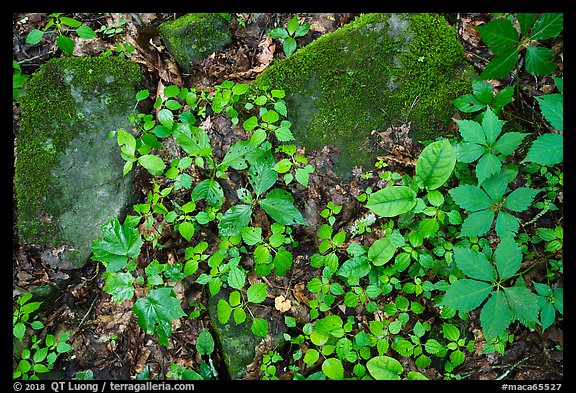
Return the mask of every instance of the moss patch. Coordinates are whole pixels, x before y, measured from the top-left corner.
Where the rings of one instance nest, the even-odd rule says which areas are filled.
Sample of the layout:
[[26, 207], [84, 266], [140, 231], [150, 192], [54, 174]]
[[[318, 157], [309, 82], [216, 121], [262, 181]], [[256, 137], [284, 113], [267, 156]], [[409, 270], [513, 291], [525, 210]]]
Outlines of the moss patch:
[[99, 228], [103, 223], [121, 212], [132, 193], [130, 177], [122, 178], [122, 161], [116, 141], [107, 137], [110, 131], [129, 126], [128, 117], [135, 103], [134, 96], [143, 77], [138, 65], [116, 57], [74, 57], [55, 58], [46, 63], [33, 75], [21, 100], [21, 121], [16, 142], [15, 189], [18, 209], [17, 224], [20, 239], [23, 243], [50, 244], [56, 246], [66, 245], [73, 249], [67, 252], [68, 267], [81, 265], [88, 259], [91, 240], [99, 235]]
[[384, 131], [389, 127], [411, 122], [411, 138], [420, 141], [436, 137], [445, 131], [455, 110], [450, 101], [468, 90], [474, 70], [465, 63], [464, 52], [454, 30], [442, 16], [434, 14], [363, 14], [347, 25], [314, 41], [291, 56], [272, 65], [253, 82], [255, 86], [285, 89], [289, 112], [289, 117], [297, 142], [310, 149], [319, 149], [328, 143], [340, 149], [340, 156], [335, 165], [336, 173], [343, 178], [348, 177], [354, 164], [371, 168], [374, 156], [381, 152], [369, 137], [372, 130]]
[[164, 22], [159, 27], [161, 37], [168, 50], [174, 57], [181, 68], [185, 71], [189, 71], [191, 62], [203, 59], [210, 54], [219, 50], [231, 42], [231, 34], [225, 20], [217, 14], [209, 13], [190, 13], [171, 21]]

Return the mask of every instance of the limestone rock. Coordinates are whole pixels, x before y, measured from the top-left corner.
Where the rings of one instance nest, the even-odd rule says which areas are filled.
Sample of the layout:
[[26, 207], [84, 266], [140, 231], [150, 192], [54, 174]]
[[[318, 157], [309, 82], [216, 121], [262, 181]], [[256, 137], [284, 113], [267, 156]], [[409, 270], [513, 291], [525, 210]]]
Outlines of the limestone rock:
[[362, 14], [351, 23], [321, 37], [295, 52], [292, 56], [272, 64], [254, 82], [254, 86], [285, 90], [289, 121], [297, 143], [309, 149], [319, 150], [327, 144], [335, 147], [341, 152], [335, 164], [335, 171], [342, 178], [350, 177], [354, 165], [363, 166], [365, 170], [372, 170], [376, 155], [384, 153], [371, 131], [381, 132], [410, 125], [410, 138], [416, 142], [434, 138], [447, 133], [455, 108], [451, 101], [467, 91], [474, 76], [473, 70], [465, 61], [464, 52], [454, 29], [442, 16], [435, 14]]
[[101, 235], [101, 226], [111, 218], [123, 216], [125, 208], [134, 200], [132, 175], [122, 176], [123, 161], [115, 138], [109, 138], [109, 132], [131, 126], [128, 117], [134, 107], [135, 97], [142, 75], [138, 65], [120, 58], [100, 56], [96, 57], [67, 57], [50, 59], [33, 75], [21, 99], [21, 122], [16, 141], [15, 186], [17, 205], [17, 225], [20, 241], [25, 244], [50, 245], [52, 257], [46, 261], [64, 270], [82, 267], [89, 261], [91, 242]]
[[171, 21], [164, 22], [159, 26], [160, 36], [166, 47], [175, 59], [182, 70], [186, 71], [190, 71], [190, 63], [204, 58], [213, 53], [218, 51], [231, 42], [231, 34], [228, 28], [227, 23], [222, 17], [217, 14], [207, 13], [190, 13]]

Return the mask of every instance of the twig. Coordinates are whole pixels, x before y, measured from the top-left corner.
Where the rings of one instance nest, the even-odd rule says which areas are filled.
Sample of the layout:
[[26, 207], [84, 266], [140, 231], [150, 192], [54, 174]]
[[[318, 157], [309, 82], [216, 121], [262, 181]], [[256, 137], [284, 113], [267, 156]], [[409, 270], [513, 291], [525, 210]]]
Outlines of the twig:
[[81, 321], [77, 327], [78, 330], [81, 326], [83, 324], [90, 313], [92, 309], [93, 308], [95, 303], [98, 298], [98, 295], [97, 295], [92, 302], [88, 310]]

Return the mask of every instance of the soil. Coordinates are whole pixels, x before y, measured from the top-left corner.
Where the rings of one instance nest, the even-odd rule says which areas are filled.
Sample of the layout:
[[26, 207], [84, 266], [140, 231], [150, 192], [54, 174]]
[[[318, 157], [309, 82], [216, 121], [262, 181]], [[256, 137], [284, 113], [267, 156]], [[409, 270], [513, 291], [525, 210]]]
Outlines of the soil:
[[[42, 255], [48, 249], [20, 244], [14, 225], [13, 248], [13, 289], [26, 291], [44, 284], [56, 284], [59, 290], [54, 301], [47, 304], [43, 311], [45, 330], [54, 333], [70, 330], [74, 356], [62, 356], [54, 370], [63, 378], [72, 379], [76, 372], [91, 369], [96, 379], [126, 380], [134, 378], [148, 365], [151, 377], [163, 379], [173, 363], [197, 370], [201, 360], [195, 352], [196, 339], [202, 328], [210, 325], [207, 312], [194, 319], [183, 318], [173, 327], [172, 345], [168, 348], [158, 344], [157, 340], [140, 329], [132, 312], [133, 301], [113, 304], [110, 297], [103, 289], [102, 265], [93, 261], [81, 270], [68, 272], [56, 271], [44, 262]], [[274, 13], [254, 14], [231, 14], [229, 25], [233, 34], [233, 43], [223, 50], [194, 65], [189, 73], [182, 73], [159, 39], [157, 25], [180, 15], [164, 13], [86, 14], [68, 14], [96, 31], [122, 19], [126, 21], [122, 32], [105, 39], [100, 33], [95, 40], [76, 40], [75, 55], [91, 56], [116, 47], [116, 43], [127, 43], [137, 48], [131, 58], [140, 64], [145, 76], [144, 86], [154, 98], [167, 85], [211, 87], [225, 80], [249, 83], [273, 61], [284, 57], [280, 43], [265, 34], [271, 28], [286, 25], [293, 14]], [[475, 340], [476, 349], [455, 372], [465, 379], [476, 380], [512, 379], [517, 380], [557, 380], [563, 378], [563, 351], [563, 328], [560, 320], [543, 333], [515, 323], [510, 329], [515, 339], [503, 356], [497, 354], [481, 354], [482, 340], [478, 316], [473, 314], [466, 324], [469, 339]], [[329, 201], [345, 206], [334, 231], [350, 226], [363, 212], [356, 197], [368, 187], [381, 188], [377, 171], [365, 178], [359, 168], [353, 179], [345, 183], [339, 183], [331, 168], [335, 153], [329, 146], [318, 152], [305, 152], [311, 163], [317, 170], [310, 176], [310, 187], [290, 186], [298, 208], [310, 217], [316, 217]], [[270, 275], [262, 279], [268, 283], [269, 303], [252, 309], [255, 316], [270, 314], [282, 319], [282, 312], [274, 307], [274, 299], [282, 296], [294, 305], [291, 312], [300, 322], [306, 320], [308, 313], [306, 303], [312, 296], [302, 284], [319, 275], [319, 270], [310, 267], [308, 261], [317, 248], [315, 230], [320, 222], [311, 222], [310, 227], [295, 229], [294, 237], [300, 239], [300, 253], [286, 277]], [[30, 74], [51, 57], [62, 55], [55, 43], [56, 36], [47, 37], [38, 45], [25, 44], [26, 35], [34, 28], [42, 29], [48, 20], [47, 14], [22, 13], [13, 15], [13, 59], [19, 63], [24, 74]], [[489, 20], [489, 14], [458, 14], [456, 27], [468, 60], [480, 72], [492, 56], [474, 27]], [[532, 96], [542, 94], [554, 84], [550, 77], [536, 79], [523, 71], [517, 75], [523, 87], [511, 110], [519, 117], [531, 121], [538, 118]], [[353, 13], [299, 13], [300, 21], [312, 24], [310, 33], [297, 40], [300, 47], [344, 25], [358, 15]], [[184, 255], [183, 239], [175, 234], [166, 234], [166, 246], [161, 250], [145, 246], [141, 253], [144, 265], [154, 259], [173, 261]], [[416, 147], [407, 144], [391, 151], [384, 159], [391, 171], [413, 174], [418, 151]], [[212, 145], [221, 153], [238, 138], [232, 125], [222, 117], [212, 117]], [[196, 302], [207, 304], [207, 292], [202, 286], [186, 280], [176, 291], [183, 299], [183, 309], [189, 313]], [[136, 187], [143, 200], [151, 186], [149, 175], [137, 171]], [[562, 76], [563, 52], [561, 35], [554, 43], [558, 70], [556, 76]], [[284, 361], [277, 365], [280, 379], [292, 379], [292, 373], [287, 369], [289, 356], [284, 356]], [[541, 219], [550, 224], [562, 224], [562, 210], [545, 214]], [[18, 104], [13, 102], [13, 135], [18, 132], [19, 113]], [[216, 351], [212, 356], [215, 367], [224, 376], [221, 355]], [[254, 364], [245, 379], [261, 379], [262, 373]], [[435, 380], [444, 372], [430, 367], [422, 373]], [[507, 87], [512, 81], [506, 79], [492, 82], [496, 90]], [[534, 269], [533, 278], [541, 282], [543, 270]], [[230, 180], [241, 185], [248, 180], [239, 176]], [[257, 348], [262, 354], [271, 347], [264, 345]], [[525, 213], [530, 219], [536, 213], [529, 211]]]

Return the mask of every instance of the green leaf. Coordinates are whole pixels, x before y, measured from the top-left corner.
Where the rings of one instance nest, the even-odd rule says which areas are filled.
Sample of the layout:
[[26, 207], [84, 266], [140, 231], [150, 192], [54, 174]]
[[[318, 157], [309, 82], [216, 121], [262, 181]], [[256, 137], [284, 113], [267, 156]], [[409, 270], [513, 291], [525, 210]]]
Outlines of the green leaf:
[[224, 299], [220, 299], [217, 304], [217, 313], [218, 319], [221, 324], [226, 324], [230, 318], [232, 312], [232, 308], [230, 306]]
[[207, 328], [204, 328], [198, 336], [196, 343], [196, 348], [197, 352], [201, 355], [210, 355], [214, 351], [215, 343], [213, 338], [210, 332]]
[[292, 266], [293, 256], [291, 253], [283, 248], [279, 249], [274, 257], [273, 261], [276, 271], [277, 276], [285, 276], [288, 269]]
[[242, 290], [246, 281], [246, 274], [241, 268], [237, 267], [233, 267], [229, 270], [228, 283], [231, 287], [236, 289], [238, 290]]
[[549, 302], [545, 302], [547, 303], [542, 307], [541, 313], [541, 317], [542, 331], [546, 330], [546, 329], [552, 325], [554, 321], [556, 316], [556, 312], [553, 304]]
[[250, 131], [257, 127], [259, 123], [258, 124], [258, 119], [256, 116], [252, 116], [245, 121], [243, 122], [243, 126], [244, 130], [249, 131]]
[[541, 190], [531, 188], [523, 187], [519, 187], [513, 191], [506, 197], [504, 201], [503, 206], [508, 209], [517, 212], [521, 212], [527, 209], [533, 202], [534, 198]]
[[460, 332], [458, 328], [451, 324], [447, 323], [443, 323], [442, 325], [443, 333], [444, 336], [447, 340], [455, 342], [459, 340], [460, 336]]
[[249, 140], [243, 140], [234, 143], [228, 150], [225, 155], [220, 164], [219, 167], [227, 167], [229, 166], [237, 170], [241, 170], [246, 169], [248, 165], [245, 158], [247, 154], [255, 150], [256, 146], [252, 145]]
[[480, 320], [482, 329], [487, 341], [494, 339], [502, 335], [506, 330], [512, 321], [512, 314], [503, 291], [496, 291], [491, 294], [489, 299], [484, 306], [480, 314]]
[[178, 230], [182, 237], [188, 241], [190, 241], [195, 232], [195, 227], [193, 223], [189, 221], [185, 221], [178, 224]]
[[501, 79], [505, 77], [514, 69], [518, 62], [518, 56], [519, 54], [518, 49], [512, 49], [501, 53], [494, 56], [481, 73], [480, 78], [484, 80], [495, 79]]
[[488, 153], [481, 157], [478, 161], [476, 168], [476, 175], [478, 179], [478, 183], [481, 184], [487, 179], [496, 173], [500, 172], [501, 166], [501, 162], [499, 158], [492, 154]]
[[344, 262], [337, 271], [337, 275], [343, 278], [347, 279], [352, 277], [361, 278], [369, 274], [371, 269], [371, 264], [367, 257], [362, 255], [350, 259]]
[[488, 83], [482, 80], [475, 80], [472, 84], [473, 94], [481, 103], [486, 104], [490, 104], [493, 99], [493, 87]]
[[296, 31], [299, 25], [299, 23], [298, 19], [296, 15], [294, 15], [290, 20], [287, 25], [286, 27], [288, 34], [292, 36]]
[[128, 258], [138, 258], [143, 241], [137, 229], [125, 222], [122, 226], [117, 219], [113, 219], [105, 224], [102, 228], [102, 237], [93, 241], [91, 248], [93, 260], [103, 262], [106, 266], [106, 270], [112, 272], [120, 270], [127, 264]]
[[254, 318], [251, 326], [251, 330], [253, 334], [259, 337], [266, 338], [268, 334], [268, 322], [266, 319], [262, 318]]
[[532, 40], [543, 40], [551, 38], [554, 38], [562, 32], [563, 28], [563, 13], [543, 13], [538, 19], [534, 25], [530, 38]]
[[519, 226], [519, 219], [504, 211], [500, 211], [497, 216], [495, 228], [497, 236], [501, 238], [505, 237], [507, 234], [512, 233], [514, 234], [518, 232]]
[[270, 35], [271, 38], [276, 39], [284, 39], [288, 37], [288, 32], [283, 28], [277, 28], [269, 30], [267, 34]]
[[106, 283], [103, 290], [112, 295], [114, 303], [119, 303], [125, 300], [131, 299], [134, 295], [134, 289], [133, 285], [134, 281], [134, 278], [131, 273], [127, 272], [122, 273], [114, 272], [108, 272], [104, 274], [106, 278]]
[[525, 66], [527, 71], [533, 75], [548, 75], [553, 74], [556, 69], [556, 63], [553, 63], [554, 55], [551, 49], [543, 47], [527, 46], [526, 51]]
[[269, 193], [265, 199], [259, 201], [260, 205], [269, 216], [279, 223], [286, 225], [308, 225], [308, 224], [296, 207], [292, 203], [292, 202], [286, 199], [276, 197], [276, 194]]
[[502, 89], [499, 93], [498, 92], [494, 98], [493, 102], [493, 106], [496, 112], [499, 112], [501, 108], [510, 103], [512, 99], [514, 92], [514, 86], [509, 86], [509, 87]]
[[196, 185], [192, 191], [191, 196], [191, 200], [196, 201], [204, 199], [213, 207], [220, 207], [224, 200], [224, 193], [222, 188], [218, 182], [214, 179], [205, 179]]
[[444, 184], [450, 177], [454, 168], [456, 161], [456, 156], [453, 148], [448, 140], [440, 140], [432, 143], [425, 147], [419, 156], [416, 166], [416, 175], [423, 181], [424, 187], [428, 190], [433, 190], [438, 188]]
[[430, 339], [426, 341], [425, 345], [425, 349], [429, 354], [434, 355], [442, 356], [442, 354], [446, 351], [446, 347], [445, 347], [436, 340], [434, 339]]
[[463, 139], [467, 141], [482, 145], [486, 145], [486, 138], [481, 124], [475, 121], [471, 120], [465, 120], [453, 119], [457, 124], [459, 128], [459, 132]]
[[85, 39], [90, 39], [97, 38], [97, 34], [88, 26], [83, 25], [79, 27], [76, 31], [76, 32], [80, 38]]
[[234, 321], [237, 325], [243, 323], [246, 319], [247, 315], [243, 308], [234, 308], [233, 313], [233, 317]]
[[243, 228], [249, 225], [252, 213], [252, 209], [250, 205], [240, 205], [235, 205], [226, 211], [218, 224], [219, 236], [234, 236], [240, 234]]
[[534, 141], [522, 163], [527, 162], [534, 162], [543, 165], [554, 165], [563, 162], [563, 135], [559, 134], [549, 133], [540, 136]]
[[469, 277], [472, 278], [484, 281], [493, 282], [497, 282], [497, 274], [496, 270], [483, 253], [469, 248], [455, 247], [453, 250], [455, 263], [460, 270]]
[[17, 322], [13, 327], [13, 334], [18, 340], [22, 341], [26, 331], [26, 327], [24, 323], [20, 322]]
[[153, 333], [157, 335], [161, 344], [166, 346], [168, 343], [167, 338], [171, 336], [171, 322], [185, 315], [181, 307], [181, 303], [175, 296], [171, 288], [164, 287], [162, 288], [154, 289], [149, 292], [147, 297], [138, 299], [134, 305], [133, 310], [134, 314], [138, 317], [138, 323], [141, 328], [149, 333]]
[[366, 207], [380, 217], [394, 217], [411, 210], [416, 204], [416, 194], [413, 190], [406, 186], [389, 186], [374, 193], [370, 194]]
[[168, 129], [172, 129], [174, 122], [174, 117], [172, 112], [168, 109], [162, 108], [158, 113], [157, 118], [163, 126], [167, 127]]
[[33, 29], [27, 35], [25, 43], [28, 44], [35, 45], [39, 43], [43, 37], [44, 33], [43, 31], [37, 29]]
[[[296, 168], [295, 173], [295, 177], [298, 183], [305, 187], [308, 187], [309, 181], [309, 176], [310, 172], [308, 171], [306, 167], [304, 168]], [[308, 165], [306, 166], [309, 168], [312, 166]]]
[[538, 96], [534, 97], [539, 104], [542, 114], [545, 118], [550, 124], [553, 128], [559, 131], [563, 131], [563, 94], [548, 94], [546, 95]]
[[488, 145], [493, 145], [496, 140], [500, 134], [505, 121], [499, 120], [495, 113], [488, 107], [484, 114], [482, 121], [482, 126], [486, 139]]
[[488, 208], [492, 205], [492, 201], [486, 193], [478, 187], [471, 185], [461, 185], [448, 191], [451, 196], [454, 200], [461, 208], [471, 212], [474, 212]]
[[512, 235], [509, 234], [503, 237], [500, 242], [494, 253], [494, 258], [497, 270], [502, 281], [506, 280], [511, 277], [520, 269], [522, 262], [522, 253], [520, 247], [518, 247]]
[[480, 281], [469, 279], [459, 279], [450, 286], [444, 295], [440, 305], [458, 310], [462, 312], [468, 312], [473, 310], [480, 306], [490, 293], [492, 289], [492, 284]]
[[483, 235], [489, 231], [492, 225], [494, 218], [495, 212], [489, 209], [480, 211], [469, 214], [463, 223], [460, 236], [479, 236]]
[[493, 146], [493, 149], [500, 153], [504, 155], [509, 155], [513, 153], [518, 147], [523, 140], [529, 133], [511, 132], [507, 132], [499, 138]]
[[454, 149], [456, 154], [457, 160], [460, 162], [471, 163], [478, 159], [479, 157], [483, 155], [485, 151], [485, 147], [476, 143], [472, 142], [461, 142], [456, 145]]
[[319, 358], [319, 352], [315, 349], [311, 348], [306, 351], [303, 360], [307, 365], [311, 365], [315, 363]]
[[293, 37], [289, 37], [284, 40], [283, 45], [283, 50], [286, 56], [287, 57], [288, 57], [294, 53], [297, 47], [297, 43], [295, 39]]
[[272, 187], [275, 183], [278, 177], [278, 172], [274, 170], [276, 163], [270, 155], [270, 159], [266, 159], [267, 156], [264, 156], [252, 163], [248, 172], [249, 180], [257, 196], [261, 195]]
[[163, 174], [166, 165], [162, 159], [155, 155], [149, 154], [147, 155], [143, 155], [138, 158], [138, 162], [146, 169], [147, 169], [149, 173], [155, 176], [159, 176]]
[[247, 298], [249, 302], [255, 303], [259, 303], [263, 302], [266, 298], [267, 294], [266, 288], [266, 284], [264, 283], [255, 283], [248, 288], [247, 293]]
[[493, 53], [500, 53], [515, 48], [518, 44], [519, 38], [518, 33], [511, 23], [511, 21], [505, 18], [499, 18], [501, 19], [496, 19], [475, 28], [479, 31], [482, 39]]
[[370, 247], [368, 251], [368, 259], [376, 266], [381, 266], [383, 265], [392, 259], [396, 251], [396, 247], [392, 245], [389, 239], [386, 237], [375, 241]]
[[248, 227], [248, 226], [243, 228], [241, 234], [242, 234], [242, 238], [245, 244], [250, 245], [255, 245], [260, 243], [263, 241], [262, 236], [262, 228], [260, 227]]
[[505, 287], [504, 290], [509, 306], [513, 313], [515, 318], [519, 320], [523, 324], [536, 323], [538, 320], [538, 316], [540, 309], [538, 302], [538, 296], [529, 289], [521, 286], [516, 286], [512, 287]]
[[67, 54], [72, 55], [74, 50], [75, 45], [73, 40], [65, 35], [61, 35], [57, 38], [56, 42], [57, 46], [64, 52]]
[[374, 379], [379, 380], [401, 380], [400, 375], [403, 371], [403, 368], [400, 362], [392, 357], [382, 355], [380, 356], [376, 356], [370, 359], [366, 364], [367, 369]]
[[261, 119], [265, 122], [270, 123], [274, 123], [278, 121], [279, 120], [279, 116], [277, 112], [273, 110], [268, 110], [262, 117]]
[[466, 94], [453, 100], [452, 102], [456, 107], [459, 110], [465, 113], [470, 113], [478, 111], [484, 109], [487, 105], [479, 101], [474, 95], [470, 94]]
[[81, 26], [81, 22], [72, 18], [68, 17], [60, 16], [62, 17], [59, 17], [61, 23], [70, 27], [77, 27]]
[[450, 361], [454, 367], [456, 367], [464, 363], [465, 359], [465, 354], [460, 350], [456, 350], [450, 353]]
[[527, 33], [530, 29], [532, 26], [537, 15], [536, 13], [517, 13], [516, 15], [516, 19], [518, 20], [521, 30], [521, 37], [525, 37]]
[[336, 358], [328, 358], [323, 361], [322, 366], [322, 370], [325, 375], [330, 379], [336, 380], [340, 380], [344, 379], [344, 368], [341, 360]]

